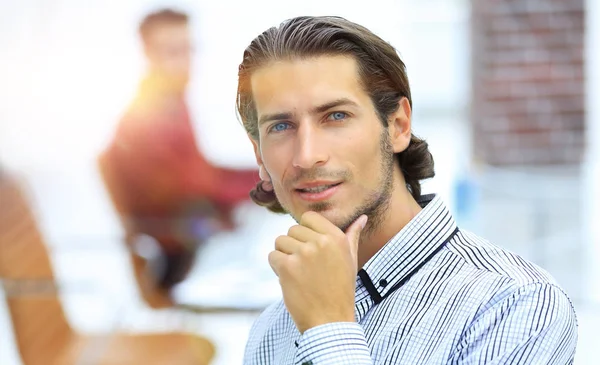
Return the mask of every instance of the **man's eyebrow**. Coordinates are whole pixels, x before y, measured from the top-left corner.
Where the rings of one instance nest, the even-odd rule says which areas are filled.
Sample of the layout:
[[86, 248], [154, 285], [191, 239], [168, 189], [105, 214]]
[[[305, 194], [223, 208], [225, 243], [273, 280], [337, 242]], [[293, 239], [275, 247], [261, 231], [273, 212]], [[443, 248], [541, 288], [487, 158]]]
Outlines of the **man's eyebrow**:
[[[350, 99], [346, 98], [339, 98], [341, 99], [334, 100], [318, 106], [311, 109], [311, 114], [317, 114], [322, 113], [333, 108], [341, 106], [351, 106], [358, 107], [358, 104]], [[259, 126], [265, 123], [272, 121], [283, 120], [287, 120], [292, 119], [294, 113], [288, 112], [284, 112], [280, 113], [266, 114], [260, 117], [258, 123]]]
[[341, 98], [321, 105], [316, 107], [311, 110], [311, 113], [314, 114], [322, 113], [330, 109], [341, 106], [351, 106], [358, 107], [358, 104], [350, 99], [346, 98]]
[[291, 119], [292, 117], [292, 113], [286, 112], [282, 113], [266, 114], [262, 116], [259, 119], [258, 125], [262, 125], [263, 124], [271, 121], [282, 120]]

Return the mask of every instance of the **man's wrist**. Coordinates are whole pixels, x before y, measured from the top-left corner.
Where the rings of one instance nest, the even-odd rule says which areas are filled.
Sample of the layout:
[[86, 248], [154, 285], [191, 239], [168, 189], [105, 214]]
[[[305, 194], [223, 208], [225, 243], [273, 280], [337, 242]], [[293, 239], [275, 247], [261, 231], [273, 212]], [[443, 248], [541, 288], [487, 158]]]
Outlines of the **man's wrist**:
[[343, 316], [339, 316], [320, 319], [314, 320], [304, 325], [298, 326], [298, 331], [302, 334], [311, 329], [317, 327], [333, 323], [356, 323], [356, 319], [353, 313], [350, 317], [349, 315]]

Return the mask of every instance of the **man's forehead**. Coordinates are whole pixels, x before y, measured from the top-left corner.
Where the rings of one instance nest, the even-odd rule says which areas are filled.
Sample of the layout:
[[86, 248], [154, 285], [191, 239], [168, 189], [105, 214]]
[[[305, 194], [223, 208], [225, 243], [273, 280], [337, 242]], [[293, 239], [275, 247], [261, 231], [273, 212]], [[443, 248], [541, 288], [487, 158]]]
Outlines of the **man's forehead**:
[[353, 100], [356, 104], [360, 104], [362, 97], [367, 96], [362, 89], [355, 61], [351, 57], [335, 56], [324, 56], [313, 58], [274, 62], [262, 67], [254, 72], [251, 78], [252, 93], [258, 112], [274, 109], [305, 109], [311, 109], [323, 104], [342, 99]]

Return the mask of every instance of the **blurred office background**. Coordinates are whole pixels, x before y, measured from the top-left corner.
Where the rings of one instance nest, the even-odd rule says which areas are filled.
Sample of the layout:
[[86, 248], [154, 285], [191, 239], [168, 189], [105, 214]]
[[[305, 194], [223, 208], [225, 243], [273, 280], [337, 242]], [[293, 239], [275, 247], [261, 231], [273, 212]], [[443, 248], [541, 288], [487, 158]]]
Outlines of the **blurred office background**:
[[[594, 0], [426, 0], [322, 1], [283, 2], [272, 0], [242, 1], [150, 1], [0, 0], [0, 167], [18, 183], [49, 258], [58, 290], [53, 291], [73, 332], [97, 337], [87, 355], [88, 362], [114, 334], [180, 333], [209, 340], [216, 347], [211, 365], [240, 364], [248, 330], [262, 308], [277, 298], [280, 289], [266, 259], [276, 237], [286, 231], [292, 219], [271, 214], [248, 203], [239, 204], [234, 213], [237, 229], [212, 236], [201, 251], [187, 278], [172, 290], [176, 305], [154, 308], [142, 298], [124, 239], [124, 229], [97, 166], [97, 158], [113, 136], [120, 117], [130, 101], [145, 70], [137, 29], [140, 19], [149, 11], [169, 6], [190, 13], [194, 47], [192, 76], [187, 95], [198, 148], [213, 165], [235, 169], [254, 169], [253, 151], [237, 118], [234, 106], [238, 68], [243, 50], [256, 35], [284, 19], [299, 15], [339, 15], [364, 25], [395, 46], [406, 64], [413, 92], [415, 133], [428, 140], [436, 162], [436, 177], [425, 183], [425, 192], [437, 192], [448, 202], [460, 224], [480, 235], [541, 265], [556, 277], [573, 300], [579, 317], [580, 335], [576, 364], [597, 364], [595, 344], [600, 340], [600, 115], [600, 4]], [[6, 283], [0, 291], [0, 364], [22, 364], [10, 299], [35, 295], [30, 287], [17, 291], [14, 281], [0, 277]], [[0, 209], [8, 211], [9, 198], [0, 199]]]

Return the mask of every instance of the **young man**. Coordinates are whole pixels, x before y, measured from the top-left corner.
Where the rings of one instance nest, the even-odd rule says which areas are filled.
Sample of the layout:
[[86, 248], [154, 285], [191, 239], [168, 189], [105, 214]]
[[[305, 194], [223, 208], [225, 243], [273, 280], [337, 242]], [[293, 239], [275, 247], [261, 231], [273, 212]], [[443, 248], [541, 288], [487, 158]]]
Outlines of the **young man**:
[[566, 364], [573, 360], [577, 337], [575, 313], [569, 299], [547, 272], [459, 228], [439, 196], [421, 195], [420, 180], [433, 177], [433, 160], [425, 142], [411, 134], [411, 95], [405, 67], [392, 46], [361, 26], [338, 17], [298, 17], [260, 34], [246, 49], [239, 70], [237, 108], [254, 147], [262, 181], [252, 193], [253, 200], [275, 212], [288, 213], [299, 223], [275, 241], [275, 250], [270, 253], [269, 262], [280, 281], [284, 300], [269, 307], [254, 324], [247, 345], [244, 364], [471, 364], [475, 363]]
[[215, 166], [206, 160], [197, 146], [185, 98], [186, 89], [189, 81], [192, 47], [188, 16], [184, 13], [168, 9], [163, 9], [149, 14], [140, 22], [139, 31], [148, 65], [148, 71], [140, 86], [138, 94], [120, 122], [113, 140], [100, 159], [102, 170], [119, 212], [124, 216], [129, 236], [148, 235], [157, 240], [162, 250], [163, 269], [156, 273], [160, 287], [168, 290], [176, 283], [184, 279], [192, 265], [198, 243], [212, 234], [214, 230], [231, 226], [230, 213], [238, 203], [249, 200], [248, 192], [259, 179], [257, 170], [231, 170]]

